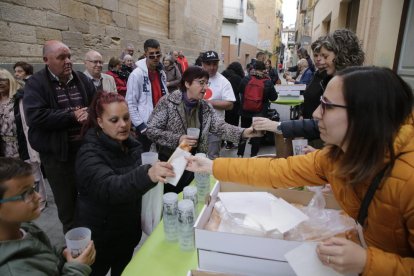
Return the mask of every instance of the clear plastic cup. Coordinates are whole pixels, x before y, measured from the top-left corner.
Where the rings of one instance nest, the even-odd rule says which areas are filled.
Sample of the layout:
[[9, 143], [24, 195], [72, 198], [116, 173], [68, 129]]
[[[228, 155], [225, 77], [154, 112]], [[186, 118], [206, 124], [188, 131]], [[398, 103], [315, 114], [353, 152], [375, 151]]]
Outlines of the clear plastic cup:
[[156, 152], [145, 152], [141, 154], [142, 165], [151, 164], [151, 165], [158, 161], [158, 153]]
[[306, 139], [294, 139], [293, 141], [292, 139], [292, 143], [293, 151], [294, 155], [300, 155], [304, 154], [304, 147], [308, 145], [308, 140]]
[[198, 139], [199, 137], [200, 129], [198, 128], [187, 128], [187, 135], [193, 138]]
[[[265, 133], [265, 131], [258, 131], [253, 128], [258, 135], [264, 135]], [[252, 126], [254, 123], [259, 117], [253, 117], [252, 120]]]
[[76, 258], [77, 257], [84, 251], [88, 244], [91, 240], [91, 230], [85, 227], [80, 227], [72, 229], [65, 234], [66, 245], [69, 250], [70, 250], [72, 257]]

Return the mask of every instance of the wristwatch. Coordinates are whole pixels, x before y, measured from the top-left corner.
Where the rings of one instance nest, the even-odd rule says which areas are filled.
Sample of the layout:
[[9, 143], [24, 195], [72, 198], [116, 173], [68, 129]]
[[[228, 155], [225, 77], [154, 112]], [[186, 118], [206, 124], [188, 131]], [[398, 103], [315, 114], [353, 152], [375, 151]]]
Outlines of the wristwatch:
[[282, 134], [281, 122], [277, 122], [276, 133], [278, 134]]

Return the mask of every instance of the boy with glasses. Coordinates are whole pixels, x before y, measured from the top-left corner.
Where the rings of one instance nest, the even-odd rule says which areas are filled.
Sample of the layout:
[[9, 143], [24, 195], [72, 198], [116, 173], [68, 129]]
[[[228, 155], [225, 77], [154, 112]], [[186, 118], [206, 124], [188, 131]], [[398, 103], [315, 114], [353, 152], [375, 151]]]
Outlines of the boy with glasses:
[[161, 97], [168, 91], [167, 86], [167, 78], [160, 60], [162, 56], [159, 42], [154, 39], [147, 39], [144, 44], [145, 58], [140, 60], [136, 63], [137, 67], [130, 75], [128, 81], [126, 98], [131, 116], [131, 120], [136, 130], [137, 137], [143, 146], [143, 151], [149, 151], [152, 142], [146, 137], [147, 123], [150, 115]]
[[59, 252], [53, 248], [47, 236], [43, 231], [30, 221], [39, 217], [40, 213], [40, 195], [35, 191], [34, 182], [34, 177], [32, 173], [32, 167], [23, 161], [15, 158], [8, 158], [0, 157], [0, 253], [0, 275], [89, 275], [91, 271], [90, 265], [94, 262], [96, 252], [92, 240], [81, 255], [74, 259], [68, 250], [61, 251]]

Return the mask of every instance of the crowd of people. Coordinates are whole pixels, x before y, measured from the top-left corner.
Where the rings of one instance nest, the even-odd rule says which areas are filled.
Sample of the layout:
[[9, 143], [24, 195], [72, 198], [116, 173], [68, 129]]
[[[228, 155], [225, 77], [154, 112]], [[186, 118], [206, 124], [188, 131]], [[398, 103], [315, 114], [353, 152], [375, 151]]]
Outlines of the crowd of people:
[[[278, 73], [264, 52], [259, 52], [246, 69], [237, 61], [231, 63], [222, 73], [218, 72], [220, 59], [216, 50], [201, 52], [196, 65], [191, 66], [180, 50], [163, 54], [160, 43], [155, 38], [144, 41], [144, 54], [135, 61], [133, 44], [127, 44], [120, 56], [109, 59], [107, 72], [103, 72], [104, 59], [98, 51], [90, 50], [84, 56], [85, 71], [73, 71], [70, 48], [59, 40], [47, 41], [43, 48], [44, 68], [34, 73], [32, 66], [25, 62], [16, 62], [13, 74], [0, 68], [0, 251], [11, 257], [6, 262], [0, 256], [0, 275], [20, 274], [35, 268], [50, 275], [75, 274], [106, 275], [110, 268], [112, 275], [120, 275], [132, 256], [134, 249], [141, 239], [141, 197], [159, 182], [164, 183], [164, 191], [180, 192], [194, 179], [194, 172], [210, 172], [219, 180], [271, 187], [288, 187], [331, 184], [333, 193], [346, 213], [357, 220], [361, 203], [371, 183], [381, 181], [381, 188], [375, 189], [367, 216], [360, 220], [368, 246], [364, 248], [346, 239], [331, 238], [318, 245], [317, 253], [323, 263], [342, 273], [356, 272], [366, 275], [392, 274], [412, 271], [414, 266], [412, 238], [414, 206], [411, 201], [413, 194], [414, 151], [413, 100], [412, 90], [402, 79], [389, 69], [361, 66], [365, 58], [358, 39], [350, 30], [337, 30], [312, 42], [313, 62], [305, 48], [298, 48], [299, 61], [296, 68], [289, 68], [297, 76], [285, 75], [287, 81], [306, 85], [300, 120], [280, 123], [267, 119], [270, 103], [278, 98], [274, 85], [281, 83]], [[50, 185], [65, 233], [75, 227], [83, 226], [92, 230], [92, 241], [80, 256], [73, 258], [67, 250], [56, 253], [44, 233], [30, 221], [38, 217], [46, 206], [45, 177]], [[218, 158], [224, 140], [227, 149], [238, 147], [237, 155], [243, 158], [247, 139], [252, 143], [251, 157], [257, 156], [261, 142], [261, 131], [282, 132], [284, 136], [322, 139], [321, 149], [308, 148], [309, 154], [286, 158], [228, 159]], [[174, 176], [173, 168], [167, 161], [175, 149], [183, 143], [191, 147], [191, 153], [206, 153], [208, 158], [189, 157], [189, 164], [177, 186], [168, 185], [166, 178]], [[156, 148], [160, 161], [149, 165], [142, 165], [141, 154]], [[200, 128], [199, 137], [188, 136], [187, 128]]]

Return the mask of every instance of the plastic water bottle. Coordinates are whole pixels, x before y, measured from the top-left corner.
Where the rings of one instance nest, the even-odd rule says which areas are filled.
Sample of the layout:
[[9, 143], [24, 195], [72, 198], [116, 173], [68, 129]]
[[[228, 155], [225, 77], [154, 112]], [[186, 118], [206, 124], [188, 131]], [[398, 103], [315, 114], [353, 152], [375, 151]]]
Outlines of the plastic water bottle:
[[194, 206], [192, 201], [188, 199], [182, 199], [178, 204], [178, 222], [179, 242], [181, 250], [186, 251], [190, 251], [194, 249], [194, 230], [193, 228], [195, 215], [194, 210]]
[[186, 186], [183, 190], [183, 199], [188, 199], [192, 200], [192, 201], [196, 210], [198, 202], [197, 193], [197, 187], [193, 186]]
[[178, 240], [178, 194], [170, 192], [163, 195], [163, 220], [165, 237], [167, 241], [174, 242]]
[[[194, 175], [196, 183], [198, 198], [198, 202], [203, 202], [204, 204], [206, 196], [209, 194], [210, 190], [210, 174], [206, 173], [194, 173]], [[206, 154], [202, 153], [198, 153], [194, 156], [206, 157]]]

